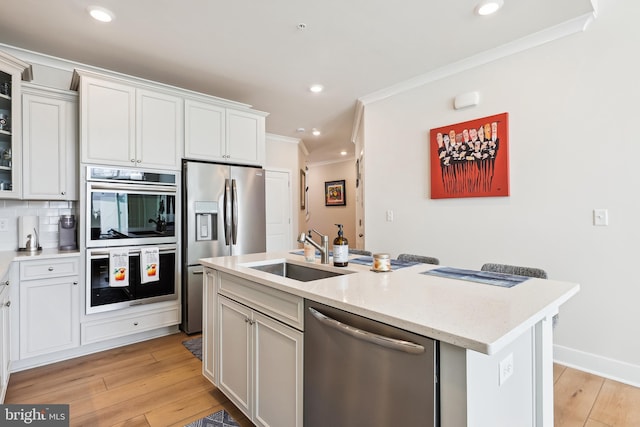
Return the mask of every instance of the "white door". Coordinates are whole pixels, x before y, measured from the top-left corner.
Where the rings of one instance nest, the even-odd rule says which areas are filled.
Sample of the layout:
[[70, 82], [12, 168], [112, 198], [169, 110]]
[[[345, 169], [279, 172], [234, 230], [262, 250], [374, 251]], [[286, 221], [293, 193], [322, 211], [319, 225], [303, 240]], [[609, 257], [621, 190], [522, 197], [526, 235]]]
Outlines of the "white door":
[[265, 195], [266, 201], [265, 205], [266, 215], [266, 249], [268, 252], [277, 251], [284, 251], [292, 249], [291, 234], [291, 214], [292, 208], [290, 184], [290, 173], [285, 171], [273, 171], [267, 170], [265, 182]]

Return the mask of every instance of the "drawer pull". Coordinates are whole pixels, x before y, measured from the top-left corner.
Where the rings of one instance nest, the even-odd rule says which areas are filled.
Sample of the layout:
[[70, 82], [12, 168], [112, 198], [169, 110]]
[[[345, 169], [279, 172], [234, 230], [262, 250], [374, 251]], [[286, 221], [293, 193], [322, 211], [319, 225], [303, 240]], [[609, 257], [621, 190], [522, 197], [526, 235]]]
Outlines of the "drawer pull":
[[50, 272], [54, 270], [54, 268], [52, 267], [48, 267], [48, 271], [50, 271]]
[[10, 282], [9, 280], [8, 280], [4, 282], [3, 285], [8, 286], [9, 286]]
[[11, 301], [7, 301], [5, 304], [6, 307], [10, 307], [11, 303]]
[[74, 281], [73, 284], [74, 285], [78, 285], [78, 281]]
[[136, 320], [133, 324], [134, 326], [138, 326], [138, 322]]

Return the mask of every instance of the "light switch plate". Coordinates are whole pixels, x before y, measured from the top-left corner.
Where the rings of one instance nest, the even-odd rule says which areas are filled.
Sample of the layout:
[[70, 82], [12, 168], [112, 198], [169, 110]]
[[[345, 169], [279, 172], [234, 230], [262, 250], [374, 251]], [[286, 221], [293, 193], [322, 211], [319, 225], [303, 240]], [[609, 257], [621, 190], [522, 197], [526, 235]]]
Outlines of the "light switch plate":
[[7, 232], [8, 230], [8, 219], [6, 218], [0, 218], [0, 232]]
[[593, 217], [594, 225], [597, 226], [607, 226], [608, 224], [608, 210], [606, 209], [594, 209], [593, 213]]

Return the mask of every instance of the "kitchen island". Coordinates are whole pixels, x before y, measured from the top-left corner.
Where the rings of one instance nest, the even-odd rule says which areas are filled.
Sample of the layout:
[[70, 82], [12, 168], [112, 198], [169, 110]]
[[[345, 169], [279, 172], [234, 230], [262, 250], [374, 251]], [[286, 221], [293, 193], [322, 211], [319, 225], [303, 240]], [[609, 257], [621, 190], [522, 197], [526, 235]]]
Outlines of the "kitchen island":
[[[210, 280], [205, 290], [205, 318], [209, 319], [209, 349], [205, 344], [205, 354], [213, 349], [219, 334], [216, 313], [221, 277], [229, 277], [252, 284], [257, 293], [262, 288], [287, 295], [315, 301], [439, 341], [439, 366], [440, 418], [442, 426], [508, 425], [553, 426], [553, 400], [552, 319], [561, 305], [578, 292], [579, 284], [531, 278], [510, 288], [441, 277], [422, 273], [440, 266], [417, 264], [384, 273], [372, 272], [370, 266], [351, 262], [348, 267], [339, 269], [318, 263], [305, 263], [303, 257], [295, 253], [281, 252], [204, 259], [200, 262], [206, 267]], [[317, 269], [350, 273], [318, 280], [303, 282], [252, 268], [261, 265], [286, 261], [291, 263], [312, 266]], [[215, 383], [216, 358], [209, 355], [211, 377]]]

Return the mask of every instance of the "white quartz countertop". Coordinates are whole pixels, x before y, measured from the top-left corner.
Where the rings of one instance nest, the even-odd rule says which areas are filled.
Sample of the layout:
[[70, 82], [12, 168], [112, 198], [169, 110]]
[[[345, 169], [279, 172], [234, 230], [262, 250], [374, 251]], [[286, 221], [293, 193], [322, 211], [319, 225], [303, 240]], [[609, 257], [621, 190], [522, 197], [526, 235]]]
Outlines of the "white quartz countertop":
[[22, 261], [53, 258], [79, 256], [81, 253], [77, 250], [60, 250], [55, 248], [53, 249], [43, 249], [39, 251], [30, 252], [24, 251], [0, 251], [0, 279], [8, 272], [10, 266], [13, 261]]
[[[511, 288], [422, 274], [420, 273], [442, 266], [419, 264], [383, 273], [372, 272], [370, 266], [351, 263], [343, 269], [321, 264], [318, 257], [315, 263], [305, 263], [303, 256], [287, 252], [280, 252], [200, 259], [202, 265], [305, 298], [319, 302], [461, 347], [487, 354], [496, 353], [524, 332], [546, 317], [556, 314], [560, 306], [579, 291], [579, 284], [560, 281], [531, 278]], [[249, 266], [284, 260], [324, 269], [356, 273], [307, 282], [302, 282], [254, 269]], [[349, 258], [361, 257], [356, 255]]]

